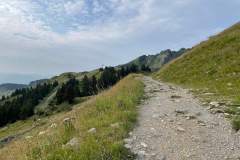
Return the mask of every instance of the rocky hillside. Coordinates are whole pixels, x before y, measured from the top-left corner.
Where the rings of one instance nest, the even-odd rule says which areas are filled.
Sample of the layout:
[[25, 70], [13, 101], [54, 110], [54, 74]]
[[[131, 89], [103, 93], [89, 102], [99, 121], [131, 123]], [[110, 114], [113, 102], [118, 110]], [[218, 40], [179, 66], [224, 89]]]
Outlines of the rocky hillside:
[[141, 56], [130, 62], [122, 66], [131, 66], [133, 64], [137, 65], [139, 68], [143, 65], [144, 65], [148, 67], [153, 71], [156, 71], [160, 69], [163, 65], [180, 56], [187, 51], [189, 50], [183, 48], [178, 51], [173, 51], [169, 49], [167, 50], [161, 51], [160, 53], [153, 55], [145, 55]]

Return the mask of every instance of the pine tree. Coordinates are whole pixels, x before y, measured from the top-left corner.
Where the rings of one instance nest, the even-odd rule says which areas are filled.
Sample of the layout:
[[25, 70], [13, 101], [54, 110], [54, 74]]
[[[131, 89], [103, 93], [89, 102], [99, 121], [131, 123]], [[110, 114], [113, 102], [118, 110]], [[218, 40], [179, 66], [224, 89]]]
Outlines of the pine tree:
[[96, 76], [92, 76], [90, 83], [91, 85], [90, 84], [91, 90], [91, 94], [95, 95], [95, 93], [96, 95], [98, 91], [97, 84], [97, 80]]
[[91, 95], [91, 91], [92, 93], [91, 89], [90, 85], [91, 85], [90, 81], [87, 75], [85, 75], [81, 82], [82, 88], [81, 92], [82, 96], [87, 96]]

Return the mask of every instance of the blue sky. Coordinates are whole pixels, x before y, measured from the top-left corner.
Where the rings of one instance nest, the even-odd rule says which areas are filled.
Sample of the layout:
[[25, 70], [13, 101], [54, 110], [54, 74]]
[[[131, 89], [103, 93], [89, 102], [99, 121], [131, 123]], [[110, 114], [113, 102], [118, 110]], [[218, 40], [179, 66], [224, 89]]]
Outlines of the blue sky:
[[165, 49], [178, 49], [184, 47], [191, 47], [232, 25], [240, 20], [240, 0], [174, 0], [0, 0], [0, 7], [0, 83], [9, 82], [27, 83], [31, 80], [48, 77], [64, 72], [71, 71], [81, 71], [90, 70], [105, 65], [115, 65], [124, 63], [134, 58], [143, 54], [153, 54]]

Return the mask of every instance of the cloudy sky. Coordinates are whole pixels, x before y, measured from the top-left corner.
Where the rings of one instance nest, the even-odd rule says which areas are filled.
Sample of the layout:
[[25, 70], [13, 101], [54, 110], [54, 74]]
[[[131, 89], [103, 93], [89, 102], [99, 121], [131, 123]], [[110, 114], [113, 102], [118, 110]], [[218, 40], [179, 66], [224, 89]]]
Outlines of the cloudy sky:
[[7, 82], [11, 82], [26, 83], [32, 80], [47, 77], [67, 71], [78, 71], [90, 70], [105, 65], [114, 65], [124, 63], [142, 54], [153, 54], [165, 49], [178, 49], [184, 47], [190, 47], [232, 25], [240, 20], [240, 0], [0, 0], [0, 83]]

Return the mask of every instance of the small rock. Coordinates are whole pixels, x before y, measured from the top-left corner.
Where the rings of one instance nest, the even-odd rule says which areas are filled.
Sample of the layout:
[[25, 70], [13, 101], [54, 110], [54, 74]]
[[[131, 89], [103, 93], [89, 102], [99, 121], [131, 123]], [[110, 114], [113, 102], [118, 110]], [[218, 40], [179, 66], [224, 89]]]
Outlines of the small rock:
[[213, 93], [204, 93], [204, 95], [209, 96], [211, 96], [215, 94]]
[[177, 95], [172, 95], [171, 98], [173, 99], [177, 99], [182, 97], [178, 95]]
[[201, 126], [206, 126], [205, 122], [201, 120], [198, 120], [197, 123]]
[[78, 138], [73, 138], [64, 146], [69, 147], [75, 147], [73, 148], [79, 147], [79, 142]]
[[132, 148], [130, 144], [125, 144], [124, 147], [128, 149], [131, 149]]
[[177, 131], [184, 132], [185, 132], [185, 129], [181, 127], [177, 127]]
[[173, 101], [177, 103], [181, 102], [180, 99], [174, 99]]
[[185, 110], [180, 110], [176, 109], [175, 112], [178, 114], [186, 114], [188, 112]]
[[220, 109], [215, 109], [211, 111], [212, 114], [223, 113], [224, 113], [224, 111]]
[[25, 139], [29, 139], [33, 138], [33, 136], [26, 136]]
[[210, 104], [209, 102], [210, 106], [215, 107], [219, 107], [220, 106], [219, 102], [213, 101], [215, 102], [210, 102]]
[[189, 114], [185, 116], [187, 120], [190, 120], [195, 119], [197, 118], [193, 115], [192, 115]]
[[88, 133], [96, 133], [96, 128], [92, 128], [88, 130]]
[[110, 127], [115, 128], [119, 128], [120, 124], [119, 123], [115, 123], [110, 125], [112, 126]]
[[155, 128], [150, 128], [150, 130], [155, 131]]
[[200, 126], [205, 126], [207, 125], [203, 123], [199, 123]]
[[146, 143], [142, 142], [140, 144], [142, 147], [147, 148], [148, 146]]
[[230, 116], [230, 114], [228, 113], [224, 113], [225, 116]]
[[62, 121], [65, 123], [67, 123], [71, 122], [71, 118], [66, 118]]
[[130, 144], [134, 141], [132, 139], [128, 138], [127, 138], [123, 140], [126, 144]]
[[43, 135], [47, 133], [47, 131], [41, 131], [41, 133], [40, 131], [38, 135], [40, 136]]

